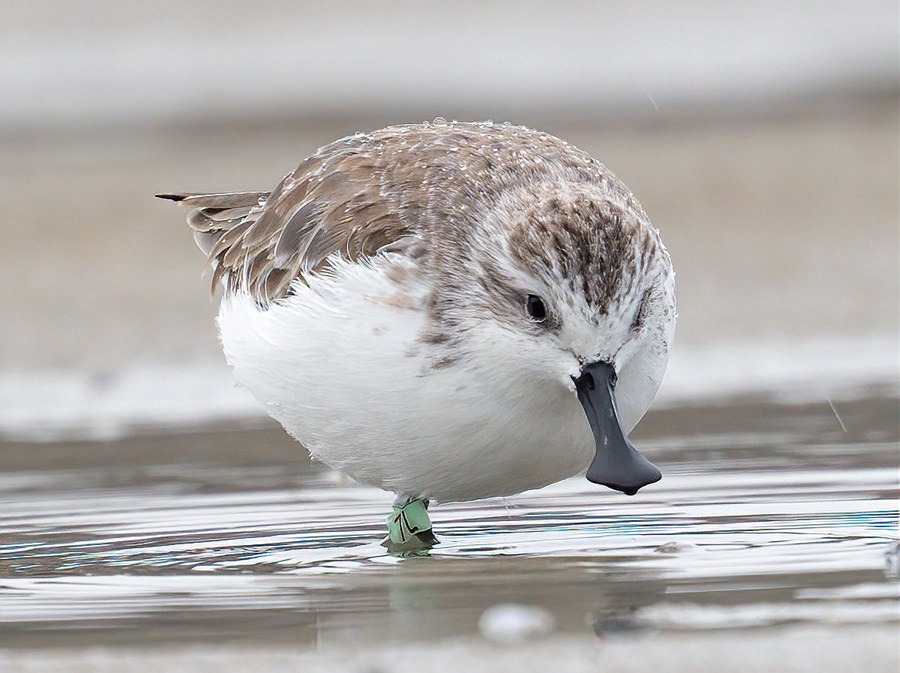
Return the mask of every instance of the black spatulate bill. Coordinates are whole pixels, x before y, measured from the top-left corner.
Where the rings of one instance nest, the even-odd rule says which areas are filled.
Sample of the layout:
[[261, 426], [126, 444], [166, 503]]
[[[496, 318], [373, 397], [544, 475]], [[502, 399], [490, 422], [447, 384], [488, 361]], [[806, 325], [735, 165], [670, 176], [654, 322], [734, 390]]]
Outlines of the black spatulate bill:
[[595, 439], [596, 452], [586, 474], [588, 480], [622, 492], [632, 496], [641, 488], [661, 479], [661, 472], [634, 447], [623, 431], [617, 409], [615, 396], [616, 374], [611, 364], [604, 362], [596, 362], [585, 366], [580, 375], [575, 381], [578, 398], [584, 409]]

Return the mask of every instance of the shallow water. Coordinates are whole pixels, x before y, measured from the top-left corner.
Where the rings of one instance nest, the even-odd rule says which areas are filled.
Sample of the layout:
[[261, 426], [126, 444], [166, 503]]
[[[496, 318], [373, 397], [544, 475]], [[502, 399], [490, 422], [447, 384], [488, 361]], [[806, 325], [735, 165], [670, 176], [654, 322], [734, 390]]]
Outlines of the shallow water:
[[576, 478], [517, 497], [435, 507], [431, 513], [441, 542], [427, 557], [394, 559], [379, 544], [390, 495], [351, 483], [307, 459], [280, 431], [269, 427], [163, 435], [150, 433], [108, 443], [0, 443], [0, 646], [225, 642], [284, 642], [337, 647], [346, 642], [402, 642], [477, 634], [479, 616], [490, 605], [509, 602], [542, 606], [554, 616], [560, 633], [593, 633], [602, 638], [659, 631], [700, 631], [804, 623], [898, 623], [897, 397], [881, 393], [838, 404], [839, 422], [827, 404], [787, 405], [764, 399], [736, 401], [711, 407], [673, 409], [652, 414], [636, 432], [636, 442], [664, 471], [664, 479], [631, 499]]

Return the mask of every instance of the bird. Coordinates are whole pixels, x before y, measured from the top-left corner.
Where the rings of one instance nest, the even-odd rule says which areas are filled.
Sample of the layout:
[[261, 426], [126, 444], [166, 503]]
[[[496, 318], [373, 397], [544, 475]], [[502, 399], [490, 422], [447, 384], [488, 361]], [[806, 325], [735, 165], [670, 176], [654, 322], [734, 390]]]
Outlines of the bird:
[[438, 542], [427, 510], [432, 503], [468, 501], [537, 489], [584, 472], [587, 480], [631, 495], [661, 478], [660, 470], [635, 448], [627, 436], [648, 409], [660, 385], [672, 345], [676, 320], [675, 275], [670, 255], [635, 196], [603, 163], [554, 135], [507, 123], [438, 120], [396, 125], [366, 133], [358, 132], [319, 148], [270, 191], [157, 193], [189, 209], [187, 221], [212, 270], [212, 286], [222, 290], [216, 319], [222, 348], [236, 378], [313, 458], [361, 482], [396, 494], [384, 544], [398, 554], [427, 550]]

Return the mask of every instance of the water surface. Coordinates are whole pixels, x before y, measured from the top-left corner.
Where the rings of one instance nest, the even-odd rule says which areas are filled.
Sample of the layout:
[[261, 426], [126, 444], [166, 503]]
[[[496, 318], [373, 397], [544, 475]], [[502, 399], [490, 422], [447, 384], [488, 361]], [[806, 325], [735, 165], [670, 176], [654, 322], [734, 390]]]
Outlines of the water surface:
[[897, 397], [876, 394], [839, 404], [840, 422], [826, 403], [790, 405], [764, 399], [746, 399], [710, 407], [672, 409], [651, 414], [636, 434], [636, 442], [664, 471], [663, 481], [630, 498], [577, 478], [512, 498], [437, 506], [432, 515], [441, 543], [427, 557], [401, 559], [389, 556], [379, 543], [391, 496], [360, 486], [315, 463], [278, 430], [269, 427], [173, 434], [148, 433], [112, 442], [37, 444], [6, 442], [0, 450], [0, 646], [14, 646], [220, 642], [288, 642], [327, 647], [345, 642], [401, 642], [477, 634], [479, 615], [490, 605], [509, 602], [541, 606], [555, 617], [558, 631], [608, 638], [663, 631], [702, 631], [797, 624], [897, 623]]

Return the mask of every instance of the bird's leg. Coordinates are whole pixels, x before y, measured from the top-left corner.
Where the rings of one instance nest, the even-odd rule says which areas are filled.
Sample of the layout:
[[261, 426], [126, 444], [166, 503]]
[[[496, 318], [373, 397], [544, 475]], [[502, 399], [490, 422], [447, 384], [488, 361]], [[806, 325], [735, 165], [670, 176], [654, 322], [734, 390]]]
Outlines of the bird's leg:
[[427, 511], [429, 503], [427, 498], [412, 497], [399, 494], [394, 503], [392, 513], [387, 517], [388, 536], [382, 543], [391, 553], [403, 555], [412, 552], [424, 551], [439, 543], [432, 531], [432, 524]]

